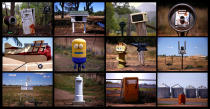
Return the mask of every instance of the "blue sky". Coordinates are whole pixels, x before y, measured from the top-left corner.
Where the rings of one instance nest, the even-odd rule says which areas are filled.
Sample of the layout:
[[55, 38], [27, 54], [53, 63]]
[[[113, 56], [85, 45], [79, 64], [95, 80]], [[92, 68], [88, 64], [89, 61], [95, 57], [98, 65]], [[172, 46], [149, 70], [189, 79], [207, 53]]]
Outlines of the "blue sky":
[[186, 48], [187, 55], [186, 53], [185, 56], [192, 56], [199, 55], [208, 56], [208, 38], [206, 37], [200, 37], [202, 38], [198, 37], [194, 38], [190, 37], [192, 38], [186, 37], [185, 38], [179, 37], [160, 37], [162, 38], [158, 38], [158, 55], [166, 54], [167, 55], [178, 55], [178, 41], [180, 41], [180, 46], [184, 45], [184, 41], [186, 41], [187, 50]]
[[[156, 79], [156, 73], [106, 73], [106, 79], [123, 79], [123, 77], [138, 77], [138, 79]], [[152, 84], [156, 84], [156, 81], [142, 81], [138, 82], [141, 84], [145, 83]], [[115, 80], [111, 80], [112, 82], [116, 82], [116, 83], [120, 81]]]
[[[44, 40], [44, 43], [48, 43], [48, 44], [51, 48], [51, 54], [53, 57], [53, 42], [52, 38], [47, 38], [41, 37], [43, 38], [37, 37], [28, 37], [30, 38], [22, 37], [18, 37], [19, 40], [22, 44], [22, 48], [24, 45], [24, 43], [33, 43], [33, 41], [40, 40]], [[3, 43], [2, 50], [4, 54], [4, 45], [6, 42], [12, 45], [12, 46], [16, 46], [16, 45], [12, 38], [10, 38], [7, 40], [6, 40], [5, 36], [3, 39]]]
[[25, 85], [25, 83], [28, 77], [30, 78], [31, 82], [28, 84], [33, 86], [46, 85], [52, 85], [53, 80], [52, 82], [53, 77], [52, 73], [3, 73], [3, 84], [10, 85]]
[[[104, 2], [93, 2], [93, 4], [91, 5], [93, 8], [93, 12], [102, 11], [104, 11]], [[79, 9], [79, 11], [84, 11], [85, 3], [86, 2], [80, 2]], [[55, 2], [54, 4], [54, 8], [57, 6], [61, 11], [62, 9], [59, 2]], [[65, 10], [65, 9], [64, 8], [64, 10]]]
[[195, 87], [196, 88], [197, 88], [202, 85], [206, 87], [208, 87], [208, 75], [205, 71], [205, 73], [201, 72], [203, 73], [196, 73], [192, 72], [190, 73], [158, 73], [158, 86], [162, 84], [163, 83], [164, 83], [171, 87], [172, 86], [176, 84], [178, 84], [185, 88], [189, 85], [191, 85]]

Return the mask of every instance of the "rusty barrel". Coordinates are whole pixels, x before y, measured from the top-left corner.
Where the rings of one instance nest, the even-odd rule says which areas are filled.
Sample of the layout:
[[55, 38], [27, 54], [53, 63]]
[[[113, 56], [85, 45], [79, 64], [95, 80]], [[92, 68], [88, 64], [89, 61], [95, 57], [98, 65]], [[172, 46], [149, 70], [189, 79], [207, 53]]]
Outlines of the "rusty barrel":
[[185, 94], [180, 94], [178, 97], [178, 103], [181, 104], [185, 104], [186, 100]]

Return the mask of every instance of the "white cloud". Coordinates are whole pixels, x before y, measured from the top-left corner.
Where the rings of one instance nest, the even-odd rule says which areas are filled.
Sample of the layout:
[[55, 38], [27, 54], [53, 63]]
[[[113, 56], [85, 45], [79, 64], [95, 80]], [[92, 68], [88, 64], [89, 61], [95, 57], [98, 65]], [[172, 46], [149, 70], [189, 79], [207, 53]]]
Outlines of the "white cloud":
[[139, 7], [142, 3], [132, 2], [130, 3], [129, 4], [129, 5], [135, 7], [135, 8]]
[[40, 75], [44, 75], [44, 73], [34, 73]]
[[8, 76], [15, 77], [16, 77], [16, 74], [8, 74]]
[[43, 78], [50, 78], [50, 76], [44, 75]]
[[197, 47], [199, 46], [194, 46], [195, 49], [199, 48]]

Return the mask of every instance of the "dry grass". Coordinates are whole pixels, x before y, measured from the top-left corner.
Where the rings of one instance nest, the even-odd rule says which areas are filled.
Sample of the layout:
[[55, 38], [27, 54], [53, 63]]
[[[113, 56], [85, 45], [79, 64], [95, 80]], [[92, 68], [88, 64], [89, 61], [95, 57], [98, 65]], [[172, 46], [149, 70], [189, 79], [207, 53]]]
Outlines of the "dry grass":
[[[186, 98], [186, 102], [208, 102], [208, 99], [206, 98]], [[178, 98], [158, 98], [158, 101], [177, 101], [178, 103]]]
[[[29, 96], [30, 97], [34, 97], [35, 100], [41, 102], [46, 102], [46, 104], [44, 105], [39, 105], [42, 106], [52, 106], [52, 87], [50, 86], [35, 86], [33, 90], [34, 91], [23, 91], [19, 90], [22, 88], [19, 86], [3, 86], [2, 90], [3, 92], [3, 96], [2, 94], [3, 98], [3, 106], [24, 106], [24, 103], [29, 99], [24, 98], [23, 95]], [[23, 96], [22, 101], [20, 101], [20, 96]]]
[[[128, 67], [124, 68], [126, 69], [121, 69], [122, 70], [131, 70], [136, 71], [145, 70], [143, 71], [148, 70], [154, 70], [157, 68], [155, 67], [156, 68], [151, 68], [149, 69], [150, 66], [156, 66], [156, 48], [154, 47], [152, 47], [148, 46], [147, 49], [149, 50], [144, 52], [145, 64], [148, 67], [144, 67], [144, 69], [141, 65], [140, 67], [140, 62], [138, 61], [138, 57], [137, 48], [133, 46], [129, 45], [127, 45], [127, 53], [125, 58], [127, 63]], [[115, 45], [110, 44], [106, 44], [106, 66], [107, 70], [121, 70], [116, 68], [118, 67], [117, 66], [118, 62], [116, 59], [117, 56], [118, 58], [118, 55], [116, 51], [115, 50]]]
[[[208, 59], [207, 61], [204, 57], [194, 56], [188, 56], [183, 58], [184, 62], [183, 65], [184, 63], [184, 71], [207, 71], [208, 69]], [[165, 63], [165, 57], [161, 56], [158, 56], [158, 70], [161, 71], [181, 71], [181, 57], [173, 57], [173, 61], [174, 60], [172, 64], [172, 65], [165, 65], [167, 64], [170, 63], [171, 63], [171, 57], [168, 57], [167, 55], [167, 62]]]

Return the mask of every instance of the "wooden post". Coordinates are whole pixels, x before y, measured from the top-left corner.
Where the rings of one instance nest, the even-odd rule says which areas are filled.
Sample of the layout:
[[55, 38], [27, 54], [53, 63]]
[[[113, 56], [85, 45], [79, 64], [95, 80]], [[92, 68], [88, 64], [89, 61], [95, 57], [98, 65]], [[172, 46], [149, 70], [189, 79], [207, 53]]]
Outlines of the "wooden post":
[[138, 36], [147, 36], [146, 23], [147, 22], [142, 22], [140, 23], [136, 23], [136, 31]]
[[183, 53], [182, 55], [182, 61], [181, 59], [182, 63], [181, 61], [181, 67], [183, 71]]
[[127, 26], [128, 24], [127, 29], [127, 36], [131, 36], [131, 25], [130, 16], [128, 16], [128, 20], [127, 24], [128, 22]]
[[86, 32], [86, 23], [84, 21], [84, 35]]

